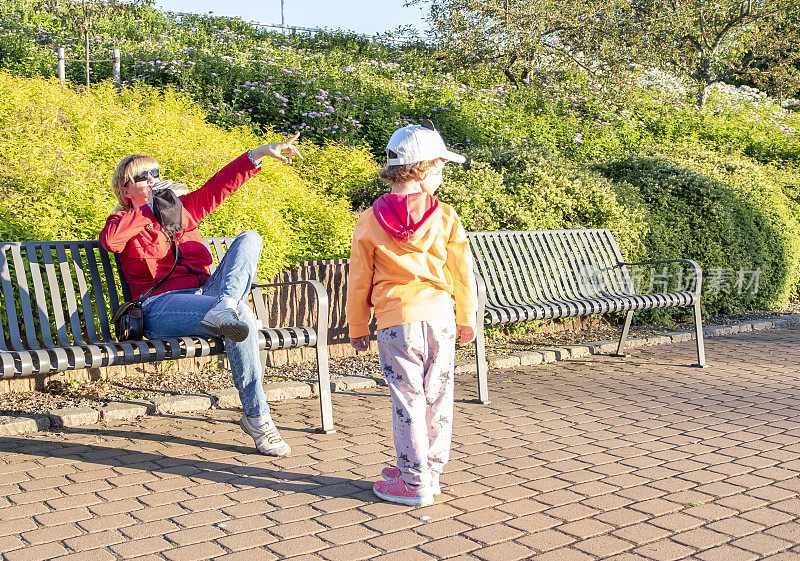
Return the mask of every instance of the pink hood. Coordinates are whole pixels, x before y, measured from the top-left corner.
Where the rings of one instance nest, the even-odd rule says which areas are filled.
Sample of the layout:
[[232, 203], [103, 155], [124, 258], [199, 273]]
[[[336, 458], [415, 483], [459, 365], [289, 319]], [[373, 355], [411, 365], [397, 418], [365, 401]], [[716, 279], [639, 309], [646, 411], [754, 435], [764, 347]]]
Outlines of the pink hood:
[[384, 194], [374, 202], [372, 208], [377, 221], [387, 233], [400, 242], [407, 242], [413, 245], [425, 236], [435, 221], [433, 217], [440, 213], [438, 198], [423, 192], [407, 194]]

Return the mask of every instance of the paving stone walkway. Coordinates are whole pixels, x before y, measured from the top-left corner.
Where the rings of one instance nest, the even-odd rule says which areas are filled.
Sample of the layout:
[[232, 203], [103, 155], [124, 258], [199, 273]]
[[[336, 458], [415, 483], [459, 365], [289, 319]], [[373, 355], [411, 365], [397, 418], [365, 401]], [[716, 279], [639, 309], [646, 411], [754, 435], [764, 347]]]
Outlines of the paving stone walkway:
[[602, 356], [490, 372], [491, 406], [474, 404], [474, 375], [459, 375], [452, 459], [442, 480], [443, 494], [433, 506], [416, 509], [377, 501], [370, 484], [392, 459], [389, 398], [385, 386], [334, 395], [335, 435], [313, 433], [318, 417], [316, 400], [291, 400], [273, 405], [277, 423], [295, 451], [291, 457], [273, 460], [255, 453], [232, 410], [163, 416], [0, 438], [0, 553], [5, 561], [138, 559], [145, 560], [419, 560], [448, 559], [493, 561], [538, 560], [799, 560], [800, 548], [800, 325], [775, 330], [740, 333], [707, 341], [708, 369], [689, 368], [696, 358], [692, 342], [637, 349], [625, 360]]

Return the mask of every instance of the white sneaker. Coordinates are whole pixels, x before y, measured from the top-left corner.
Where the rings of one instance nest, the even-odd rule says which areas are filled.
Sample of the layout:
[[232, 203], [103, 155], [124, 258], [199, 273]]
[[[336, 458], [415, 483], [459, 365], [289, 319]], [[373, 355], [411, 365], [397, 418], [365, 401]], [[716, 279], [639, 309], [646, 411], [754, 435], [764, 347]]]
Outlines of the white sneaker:
[[201, 325], [213, 335], [229, 338], [236, 342], [240, 342], [247, 338], [249, 332], [249, 328], [248, 324], [240, 320], [235, 310], [230, 308], [214, 307], [207, 312], [201, 321]]
[[254, 439], [256, 447], [261, 453], [271, 456], [288, 456], [291, 452], [291, 448], [281, 437], [271, 418], [267, 417], [265, 422], [263, 418], [251, 418], [243, 414], [240, 423], [242, 429]]

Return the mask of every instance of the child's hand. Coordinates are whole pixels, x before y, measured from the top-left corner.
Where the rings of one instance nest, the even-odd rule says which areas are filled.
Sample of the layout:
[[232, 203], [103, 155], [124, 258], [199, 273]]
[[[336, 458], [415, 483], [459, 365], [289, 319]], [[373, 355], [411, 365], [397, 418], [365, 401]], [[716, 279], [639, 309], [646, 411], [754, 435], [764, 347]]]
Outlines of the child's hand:
[[370, 337], [368, 333], [367, 335], [355, 338], [350, 338], [350, 343], [353, 348], [357, 351], [366, 351], [369, 346]]
[[462, 346], [474, 341], [476, 336], [474, 328], [470, 326], [457, 325], [456, 327], [457, 329], [456, 338]]

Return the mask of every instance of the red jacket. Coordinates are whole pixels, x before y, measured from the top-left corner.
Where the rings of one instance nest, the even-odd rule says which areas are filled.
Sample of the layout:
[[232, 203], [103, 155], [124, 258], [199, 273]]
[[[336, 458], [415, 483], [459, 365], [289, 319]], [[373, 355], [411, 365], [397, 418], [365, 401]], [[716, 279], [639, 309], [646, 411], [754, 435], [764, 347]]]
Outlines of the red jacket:
[[[123, 274], [130, 287], [132, 299], [137, 299], [168, 273], [174, 263], [168, 237], [156, 220], [151, 208], [146, 204], [136, 209], [119, 211], [111, 214], [99, 235], [100, 244], [109, 251], [120, 254]], [[167, 281], [156, 290], [154, 294], [179, 289], [201, 287], [209, 277], [208, 267], [212, 262], [212, 257], [202, 242], [197, 224], [207, 216], [244, 183], [261, 169], [254, 166], [247, 155], [243, 154], [220, 170], [199, 189], [180, 197], [183, 204], [183, 221], [184, 231], [177, 236], [181, 257], [181, 262]]]

